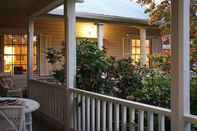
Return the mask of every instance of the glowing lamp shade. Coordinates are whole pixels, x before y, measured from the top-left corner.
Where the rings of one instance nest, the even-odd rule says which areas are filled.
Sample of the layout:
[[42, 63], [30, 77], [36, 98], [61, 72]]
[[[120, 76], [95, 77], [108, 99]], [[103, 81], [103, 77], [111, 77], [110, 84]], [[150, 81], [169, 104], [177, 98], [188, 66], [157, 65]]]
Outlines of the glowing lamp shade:
[[77, 37], [82, 38], [97, 38], [97, 26], [93, 23], [87, 23], [77, 22], [76, 27], [76, 33]]

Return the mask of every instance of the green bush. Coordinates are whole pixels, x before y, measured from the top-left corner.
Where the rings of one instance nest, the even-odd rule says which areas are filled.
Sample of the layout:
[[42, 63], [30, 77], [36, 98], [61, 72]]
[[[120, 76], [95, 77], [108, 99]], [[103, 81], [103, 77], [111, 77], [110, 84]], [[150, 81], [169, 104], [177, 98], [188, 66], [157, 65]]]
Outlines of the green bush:
[[138, 88], [134, 93], [134, 96], [136, 100], [137, 101], [152, 105], [168, 108], [170, 108], [170, 84], [171, 86], [170, 80], [170, 76], [165, 73], [157, 69], [142, 69], [140, 70], [145, 70], [142, 76], [143, 80], [142, 81], [143, 85], [142, 88]]
[[106, 74], [107, 74], [106, 80], [111, 84], [105, 86], [111, 86], [111, 87], [113, 90], [113, 95], [120, 98], [124, 98], [124, 99], [132, 95], [137, 89], [142, 87], [142, 81], [141, 76], [138, 71], [138, 66], [132, 64], [132, 60], [130, 58], [128, 59], [115, 60], [114, 58], [111, 58], [111, 62], [110, 65]]
[[[133, 65], [132, 59], [125, 59], [117, 60], [114, 58], [110, 58], [106, 56], [105, 52], [98, 49], [96, 43], [86, 40], [81, 40], [77, 46], [77, 69], [76, 82], [77, 88], [109, 95], [114, 96], [121, 98], [127, 99], [134, 100], [148, 104], [165, 107], [169, 107], [170, 99], [170, 80], [169, 76], [162, 71], [160, 71], [162, 64], [158, 64], [163, 59], [157, 58], [155, 64], [159, 65], [158, 67], [154, 66], [158, 69], [153, 69], [145, 67], [141, 67], [138, 65]], [[61, 62], [63, 55], [60, 55], [62, 51], [55, 49], [50, 49], [49, 51], [48, 58], [50, 63], [54, 64], [58, 62]], [[55, 79], [62, 83], [64, 82], [64, 68], [58, 70], [56, 69], [52, 72]]]
[[77, 88], [78, 88], [90, 91], [98, 92], [104, 94], [111, 94], [111, 91], [110, 86], [106, 86], [108, 81], [105, 80], [105, 74], [110, 64], [109, 61], [108, 57], [106, 57], [105, 53], [97, 48], [96, 43], [92, 42], [88, 40], [81, 40], [77, 46], [77, 77], [76, 75], [77, 83]]
[[191, 93], [191, 98], [190, 96], [191, 100], [191, 105], [190, 103], [191, 107], [191, 112], [193, 115], [197, 115], [197, 76], [196, 78], [192, 78], [191, 83], [191, 87], [190, 85], [191, 91], [190, 95]]

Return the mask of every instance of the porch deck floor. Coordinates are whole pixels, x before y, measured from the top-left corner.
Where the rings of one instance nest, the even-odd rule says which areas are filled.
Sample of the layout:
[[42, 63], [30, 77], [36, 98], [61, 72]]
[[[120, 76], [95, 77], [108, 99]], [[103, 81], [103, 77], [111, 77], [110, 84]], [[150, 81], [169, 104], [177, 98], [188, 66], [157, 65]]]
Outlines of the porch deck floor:
[[38, 118], [33, 118], [33, 131], [62, 131], [58, 129], [57, 129], [52, 126], [41, 120], [38, 120]]

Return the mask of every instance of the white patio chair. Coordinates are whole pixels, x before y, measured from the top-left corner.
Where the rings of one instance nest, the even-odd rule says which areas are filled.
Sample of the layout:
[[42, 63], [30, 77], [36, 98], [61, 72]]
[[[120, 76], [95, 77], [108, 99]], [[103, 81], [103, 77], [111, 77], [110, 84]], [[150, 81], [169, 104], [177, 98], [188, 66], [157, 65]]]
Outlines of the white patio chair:
[[26, 131], [25, 124], [25, 118], [24, 107], [22, 106], [1, 106], [0, 109], [0, 131]]

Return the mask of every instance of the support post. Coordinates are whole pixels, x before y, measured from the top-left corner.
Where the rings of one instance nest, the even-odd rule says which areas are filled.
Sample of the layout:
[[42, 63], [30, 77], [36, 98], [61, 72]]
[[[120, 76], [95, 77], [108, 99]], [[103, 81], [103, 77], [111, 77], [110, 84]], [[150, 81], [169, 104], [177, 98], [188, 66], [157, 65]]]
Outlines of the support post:
[[98, 48], [101, 50], [103, 50], [104, 44], [103, 39], [104, 41], [104, 37], [103, 26], [105, 24], [101, 23], [97, 23], [97, 40]]
[[4, 72], [4, 36], [2, 35], [0, 35], [0, 71], [1, 73]]
[[146, 51], [146, 30], [144, 28], [140, 28], [140, 65], [142, 66], [146, 65], [147, 54]]
[[65, 112], [66, 116], [65, 125], [65, 131], [70, 131], [73, 127], [74, 129], [73, 122], [74, 121], [73, 108], [74, 104], [73, 95], [68, 89], [69, 88], [75, 88], [76, 74], [76, 41], [75, 26], [76, 22], [75, 7], [75, 0], [64, 0], [64, 13], [65, 31], [65, 46], [66, 50], [65, 57], [65, 77], [67, 89], [66, 94], [66, 108]]
[[33, 44], [34, 30], [34, 22], [32, 18], [30, 18], [28, 22], [28, 32], [27, 30], [28, 34], [27, 33], [28, 37], [28, 41], [27, 39], [28, 47], [28, 53], [27, 51], [28, 57], [28, 63], [27, 72], [28, 70], [27, 77], [28, 77], [27, 80], [31, 80], [33, 77], [33, 66], [32, 68], [33, 62]]
[[189, 63], [190, 55], [190, 24], [190, 0], [173, 0], [172, 3], [172, 78], [171, 99], [171, 107], [172, 111], [171, 122], [171, 130], [174, 131], [190, 131], [190, 124], [184, 122], [184, 115], [186, 114], [190, 114], [190, 67]]

